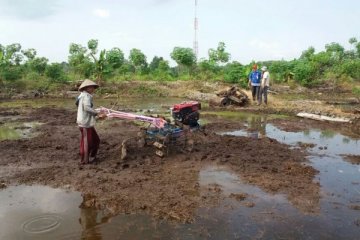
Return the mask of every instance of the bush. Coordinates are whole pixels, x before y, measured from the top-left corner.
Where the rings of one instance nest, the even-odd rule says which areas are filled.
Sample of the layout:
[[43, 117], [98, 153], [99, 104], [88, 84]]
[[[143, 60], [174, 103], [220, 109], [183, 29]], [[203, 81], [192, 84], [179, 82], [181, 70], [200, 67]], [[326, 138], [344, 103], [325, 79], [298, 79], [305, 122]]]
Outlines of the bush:
[[360, 98], [360, 86], [357, 86], [353, 88], [352, 91], [355, 96], [356, 94], [356, 97]]
[[47, 77], [48, 77], [54, 82], [66, 82], [66, 78], [65, 73], [61, 64], [57, 63], [52, 63], [52, 64], [47, 66], [46, 71], [45, 73]]
[[149, 77], [151, 80], [160, 81], [170, 81], [174, 80], [170, 74], [169, 72], [165, 72], [159, 71], [156, 70], [155, 72], [149, 75]]
[[295, 80], [304, 86], [309, 87], [316, 85], [318, 83], [316, 80], [317, 75], [316, 77], [317, 70], [315, 66], [312, 62], [306, 61], [302, 60], [304, 61], [298, 61], [296, 64], [294, 68]]
[[30, 72], [26, 74], [24, 78], [25, 79], [29, 81], [29, 82], [32, 81], [37, 81], [44, 78], [44, 77], [39, 74], [40, 73], [34, 72]]
[[197, 80], [210, 81], [222, 81], [223, 79], [223, 74], [221, 73], [216, 73], [218, 74], [208, 71], [201, 72], [203, 71], [199, 72], [198, 72], [195, 77]]
[[274, 82], [279, 83], [286, 82], [291, 78], [291, 74], [293, 70], [292, 62], [288, 62], [283, 60], [281, 61], [279, 61], [269, 62], [269, 69], [271, 76], [271, 80]]
[[21, 79], [22, 75], [22, 70], [20, 66], [14, 66], [8, 65], [10, 66], [2, 66], [2, 68], [0, 71], [0, 78], [7, 81], [12, 81], [16, 80]]
[[140, 85], [136, 87], [132, 89], [131, 88], [129, 92], [135, 94], [145, 96], [155, 96], [159, 94], [159, 93], [158, 89], [154, 88], [144, 85]]
[[339, 72], [343, 74], [345, 74], [356, 80], [360, 81], [360, 61], [358, 60], [350, 60], [343, 62], [339, 67]]
[[232, 83], [241, 83], [239, 84], [243, 87], [246, 87], [247, 85], [247, 77], [244, 66], [237, 62], [227, 64], [224, 68], [224, 78], [225, 82]]

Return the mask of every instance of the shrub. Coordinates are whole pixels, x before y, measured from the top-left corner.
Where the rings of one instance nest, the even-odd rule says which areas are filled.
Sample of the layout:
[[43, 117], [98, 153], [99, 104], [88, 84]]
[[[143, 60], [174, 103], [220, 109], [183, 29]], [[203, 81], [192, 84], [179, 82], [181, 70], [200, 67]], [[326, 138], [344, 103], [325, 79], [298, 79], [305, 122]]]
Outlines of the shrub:
[[239, 84], [243, 87], [246, 87], [247, 85], [247, 77], [244, 66], [237, 62], [233, 62], [228, 64], [224, 67], [224, 78], [225, 82], [232, 83], [241, 83]]
[[10, 66], [2, 66], [2, 68], [0, 71], [0, 79], [6, 80], [8, 81], [12, 81], [16, 80], [21, 79], [22, 75], [22, 71], [20, 66], [14, 66], [8, 65]]
[[356, 94], [356, 97], [360, 98], [360, 86], [357, 86], [353, 88], [352, 91], [355, 96]]
[[316, 85], [318, 83], [316, 80], [316, 75], [317, 71], [316, 67], [312, 62], [304, 61], [298, 61], [294, 68], [295, 80], [304, 86], [309, 87]]
[[45, 73], [47, 77], [48, 77], [54, 82], [65, 82], [66, 80], [66, 78], [65, 73], [61, 64], [57, 63], [52, 63], [52, 64], [47, 66], [46, 71]]

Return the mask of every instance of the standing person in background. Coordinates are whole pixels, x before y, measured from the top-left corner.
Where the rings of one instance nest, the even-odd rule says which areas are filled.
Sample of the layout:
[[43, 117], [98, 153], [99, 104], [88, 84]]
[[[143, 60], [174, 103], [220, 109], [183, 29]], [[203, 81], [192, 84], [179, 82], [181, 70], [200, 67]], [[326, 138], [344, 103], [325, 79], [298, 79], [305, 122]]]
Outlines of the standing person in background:
[[77, 117], [77, 123], [79, 127], [81, 133], [80, 150], [80, 164], [85, 164], [95, 162], [100, 142], [99, 137], [94, 127], [95, 125], [96, 119], [95, 117], [101, 118], [105, 118], [105, 115], [93, 109], [93, 97], [92, 95], [99, 86], [91, 80], [86, 79], [79, 88], [80, 94], [77, 99], [76, 104], [78, 106]]
[[260, 71], [257, 70], [257, 66], [258, 65], [254, 64], [252, 70], [252, 71], [249, 76], [249, 85], [251, 85], [251, 88], [253, 101], [258, 101], [258, 106], [260, 103], [260, 98], [259, 100], [260, 94], [261, 76], [261, 75]]
[[264, 96], [264, 102], [267, 106], [267, 97], [270, 81], [270, 76], [269, 71], [268, 71], [266, 66], [264, 66], [260, 69], [262, 70], [261, 89], [259, 101], [260, 105], [262, 102], [262, 96]]

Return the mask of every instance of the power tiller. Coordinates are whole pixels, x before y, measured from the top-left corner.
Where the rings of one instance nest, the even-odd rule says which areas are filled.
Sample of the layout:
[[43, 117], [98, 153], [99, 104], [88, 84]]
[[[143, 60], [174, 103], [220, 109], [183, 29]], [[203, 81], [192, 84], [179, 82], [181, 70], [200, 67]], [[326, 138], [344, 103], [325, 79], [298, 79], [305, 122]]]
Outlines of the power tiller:
[[192, 133], [200, 129], [200, 126], [198, 122], [200, 118], [199, 110], [201, 109], [201, 103], [194, 101], [187, 101], [189, 102], [184, 102], [174, 105], [171, 109], [171, 113], [174, 123], [169, 120], [167, 122], [164, 118], [139, 115], [131, 113], [122, 112], [102, 107], [96, 110], [98, 110], [105, 113], [108, 118], [117, 118], [144, 122], [150, 124], [146, 127], [142, 127], [136, 136], [125, 140], [122, 143], [121, 156], [121, 160], [125, 160], [128, 155], [128, 149], [132, 142], [136, 142], [139, 148], [146, 146], [155, 146], [155, 154], [160, 157], [163, 157], [168, 154], [171, 147], [177, 146], [182, 148], [182, 150], [192, 152], [194, 145], [194, 141], [192, 138]]

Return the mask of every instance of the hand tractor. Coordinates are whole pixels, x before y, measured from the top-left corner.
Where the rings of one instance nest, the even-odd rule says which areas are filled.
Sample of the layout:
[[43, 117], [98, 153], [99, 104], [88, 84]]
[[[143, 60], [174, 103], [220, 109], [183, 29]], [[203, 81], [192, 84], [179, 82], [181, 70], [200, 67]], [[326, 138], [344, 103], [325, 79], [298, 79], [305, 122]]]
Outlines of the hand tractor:
[[194, 141], [192, 137], [194, 132], [200, 130], [200, 126], [198, 122], [200, 115], [199, 111], [201, 108], [201, 103], [194, 101], [189, 101], [174, 105], [171, 109], [171, 113], [174, 123], [171, 123], [171, 120], [166, 121], [165, 118], [145, 116], [129, 113], [116, 111], [102, 107], [99, 110], [104, 113], [110, 118], [117, 118], [138, 121], [149, 123], [148, 127], [142, 127], [136, 136], [125, 140], [122, 143], [121, 156], [121, 160], [125, 160], [128, 155], [128, 147], [135, 142], [138, 147], [153, 146], [155, 149], [155, 154], [160, 157], [168, 155], [170, 150], [175, 147], [184, 151], [192, 152], [194, 145]]

